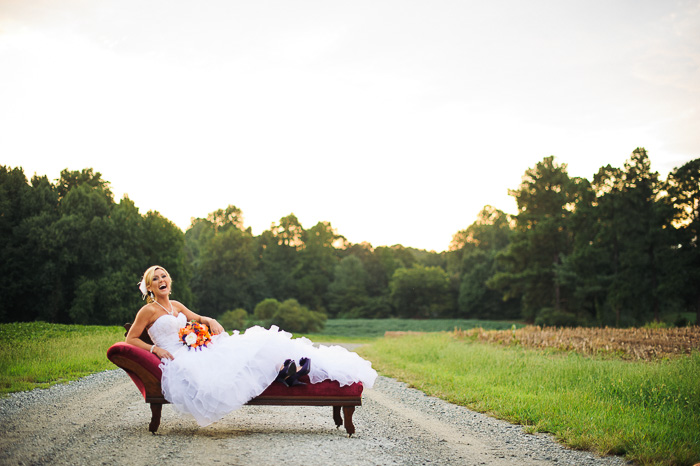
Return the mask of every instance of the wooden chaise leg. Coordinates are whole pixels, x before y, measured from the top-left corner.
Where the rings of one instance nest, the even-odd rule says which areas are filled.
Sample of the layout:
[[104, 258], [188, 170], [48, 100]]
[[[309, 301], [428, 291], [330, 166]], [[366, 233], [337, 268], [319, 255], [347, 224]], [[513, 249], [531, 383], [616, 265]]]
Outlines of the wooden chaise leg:
[[336, 425], [336, 428], [338, 428], [343, 424], [343, 420], [341, 416], [341, 406], [333, 406], [333, 418]]
[[155, 434], [158, 429], [161, 420], [161, 416], [163, 404], [159, 403], [150, 403], [151, 410], [152, 412], [152, 416], [151, 421], [149, 425], [149, 431], [154, 434]]
[[352, 418], [355, 408], [354, 406], [343, 406], [343, 414], [345, 418], [344, 426], [350, 438], [355, 432], [355, 428], [352, 421]]

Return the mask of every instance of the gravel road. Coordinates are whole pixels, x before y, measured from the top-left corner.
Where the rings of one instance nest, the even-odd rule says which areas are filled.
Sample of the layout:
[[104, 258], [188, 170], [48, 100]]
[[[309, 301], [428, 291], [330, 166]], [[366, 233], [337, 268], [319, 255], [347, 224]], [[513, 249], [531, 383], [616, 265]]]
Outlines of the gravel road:
[[178, 465], [187, 464], [280, 466], [441, 465], [538, 465], [615, 466], [631, 464], [617, 457], [599, 457], [591, 453], [570, 450], [559, 445], [547, 435], [528, 435], [521, 428], [428, 396], [393, 379], [380, 376], [373, 390], [365, 390], [362, 406], [356, 409], [353, 419], [358, 432], [349, 439], [343, 429], [335, 430], [331, 407], [288, 407], [246, 406], [207, 428], [199, 428], [193, 420], [179, 415], [166, 404], [158, 435], [152, 435], [147, 430], [151, 410], [126, 374], [118, 369], [95, 374], [68, 384], [14, 394], [0, 402], [0, 465]]

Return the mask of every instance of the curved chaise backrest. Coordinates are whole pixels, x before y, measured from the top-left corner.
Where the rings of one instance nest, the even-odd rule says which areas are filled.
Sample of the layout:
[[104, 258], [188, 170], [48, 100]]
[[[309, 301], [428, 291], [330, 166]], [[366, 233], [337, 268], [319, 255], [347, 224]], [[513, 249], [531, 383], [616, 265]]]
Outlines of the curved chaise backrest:
[[161, 362], [157, 356], [144, 349], [122, 342], [117, 342], [108, 349], [107, 354], [108, 359], [116, 365], [126, 371], [141, 392], [147, 402], [159, 400], [163, 398], [160, 382], [161, 382], [162, 372], [159, 366]]

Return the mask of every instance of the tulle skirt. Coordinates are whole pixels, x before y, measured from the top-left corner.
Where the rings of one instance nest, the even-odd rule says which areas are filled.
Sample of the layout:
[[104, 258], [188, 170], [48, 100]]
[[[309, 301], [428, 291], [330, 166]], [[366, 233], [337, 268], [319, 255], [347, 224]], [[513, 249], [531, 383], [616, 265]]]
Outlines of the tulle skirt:
[[247, 402], [261, 393], [275, 380], [285, 359], [298, 360], [303, 357], [311, 358], [310, 380], [313, 384], [329, 379], [338, 381], [342, 386], [361, 381], [366, 388], [371, 388], [377, 376], [370, 362], [339, 346], [326, 346], [314, 347], [311, 341], [305, 338], [291, 338], [291, 334], [273, 326], [269, 330], [259, 327], [252, 327], [243, 334], [223, 334], [215, 336], [211, 344], [200, 350], [189, 350], [184, 346], [173, 354], [174, 360], [163, 359], [161, 364], [162, 374], [161, 384], [164, 396], [177, 411], [191, 414], [200, 426], [206, 426], [220, 419], [228, 413], [239, 408]]

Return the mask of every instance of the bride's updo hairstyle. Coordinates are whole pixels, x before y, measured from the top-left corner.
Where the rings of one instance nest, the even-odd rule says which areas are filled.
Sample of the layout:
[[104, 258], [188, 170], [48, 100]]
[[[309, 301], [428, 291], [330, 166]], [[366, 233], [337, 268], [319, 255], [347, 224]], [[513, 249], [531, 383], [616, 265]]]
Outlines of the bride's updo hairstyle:
[[148, 268], [143, 275], [142, 280], [139, 284], [139, 289], [146, 300], [148, 304], [155, 301], [152, 292], [147, 291], [147, 285], [152, 283], [156, 270], [160, 269], [164, 271], [169, 278], [171, 278], [171, 286], [172, 284], [172, 279], [167, 271], [163, 266], [155, 265]]

